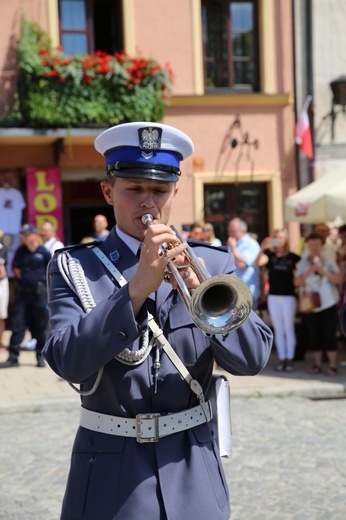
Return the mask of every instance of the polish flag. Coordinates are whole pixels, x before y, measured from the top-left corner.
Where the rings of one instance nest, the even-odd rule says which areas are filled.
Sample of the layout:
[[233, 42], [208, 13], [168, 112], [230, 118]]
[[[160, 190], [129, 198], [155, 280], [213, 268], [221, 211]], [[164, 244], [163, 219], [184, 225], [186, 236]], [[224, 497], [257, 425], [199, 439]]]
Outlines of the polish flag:
[[312, 98], [309, 94], [303, 106], [302, 111], [298, 120], [295, 127], [295, 140], [296, 144], [300, 146], [300, 148], [311, 161], [313, 158], [313, 151], [312, 138], [310, 124], [308, 115], [307, 110], [311, 102]]

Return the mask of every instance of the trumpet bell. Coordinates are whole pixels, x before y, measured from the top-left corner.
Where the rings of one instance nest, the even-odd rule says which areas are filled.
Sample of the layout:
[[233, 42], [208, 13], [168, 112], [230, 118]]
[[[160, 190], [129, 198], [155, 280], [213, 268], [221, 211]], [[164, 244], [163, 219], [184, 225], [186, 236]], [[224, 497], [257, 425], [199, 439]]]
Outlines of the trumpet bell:
[[[197, 327], [207, 334], [225, 334], [239, 327], [248, 317], [251, 311], [252, 305], [252, 297], [251, 292], [246, 283], [232, 275], [226, 274], [211, 276], [197, 257], [191, 247], [188, 245], [184, 252], [196, 274], [201, 284], [195, 289], [188, 290], [179, 272], [179, 270], [173, 261], [168, 262], [168, 266], [178, 285], [178, 291], [187, 307], [193, 321]], [[153, 219], [152, 214], [144, 214], [141, 221], [148, 226], [152, 225]], [[171, 226], [180, 242], [186, 242], [176, 227]], [[161, 248], [163, 254], [166, 248]]]
[[193, 291], [189, 303], [189, 311], [192, 319], [196, 326], [202, 330], [205, 334], [225, 334], [239, 327], [248, 317], [251, 311], [252, 305], [252, 297], [251, 292], [247, 285], [241, 280], [231, 275], [220, 274], [209, 278], [203, 281], [198, 288]]

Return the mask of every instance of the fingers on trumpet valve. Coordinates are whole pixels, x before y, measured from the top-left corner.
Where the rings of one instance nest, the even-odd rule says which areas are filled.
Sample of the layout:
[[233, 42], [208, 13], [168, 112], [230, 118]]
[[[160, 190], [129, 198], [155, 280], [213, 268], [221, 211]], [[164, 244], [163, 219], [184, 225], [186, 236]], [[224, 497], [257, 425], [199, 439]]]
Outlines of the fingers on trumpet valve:
[[182, 243], [178, 240], [174, 240], [167, 242], [165, 245], [165, 250], [168, 251], [174, 249], [174, 248], [179, 246]]
[[[188, 278], [190, 276], [189, 267], [190, 266], [183, 265], [181, 266], [176, 266], [178, 267], [180, 276], [184, 279]], [[170, 271], [168, 265], [164, 273], [164, 281], [168, 283], [171, 283], [172, 274]]]
[[168, 265], [165, 267], [163, 280], [168, 283], [170, 283], [171, 275], [171, 273], [169, 269]]
[[176, 251], [175, 249], [180, 246], [182, 245], [185, 250], [185, 246], [181, 243], [177, 241], [173, 242], [171, 242], [165, 243], [161, 250], [161, 254], [163, 254], [166, 259], [171, 261], [175, 261], [179, 256], [184, 254], [184, 251], [180, 251], [180, 250]]

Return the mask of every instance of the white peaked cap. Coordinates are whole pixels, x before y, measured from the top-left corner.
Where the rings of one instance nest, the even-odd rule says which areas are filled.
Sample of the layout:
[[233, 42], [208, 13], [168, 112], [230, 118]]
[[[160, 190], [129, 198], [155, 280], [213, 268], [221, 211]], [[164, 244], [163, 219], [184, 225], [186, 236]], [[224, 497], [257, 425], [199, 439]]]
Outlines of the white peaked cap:
[[95, 139], [95, 149], [106, 158], [106, 166], [108, 174], [115, 177], [130, 177], [156, 179], [171, 182], [177, 181], [180, 175], [180, 161], [185, 159], [193, 153], [194, 149], [192, 141], [185, 133], [168, 125], [150, 122], [135, 122], [118, 125], [107, 129]]

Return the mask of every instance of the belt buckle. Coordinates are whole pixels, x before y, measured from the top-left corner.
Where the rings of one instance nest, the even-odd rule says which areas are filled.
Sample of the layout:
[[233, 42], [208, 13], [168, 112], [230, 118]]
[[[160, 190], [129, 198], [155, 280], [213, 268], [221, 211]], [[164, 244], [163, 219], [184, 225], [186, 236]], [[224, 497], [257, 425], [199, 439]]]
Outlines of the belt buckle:
[[[161, 414], [138, 414], [136, 417], [136, 430], [137, 432], [136, 437], [136, 441], [139, 443], [150, 443], [159, 441], [159, 423], [158, 419]], [[146, 421], [147, 420], [151, 420], [153, 425], [154, 429], [153, 435], [149, 437], [142, 437], [142, 433], [141, 428], [142, 421]]]

